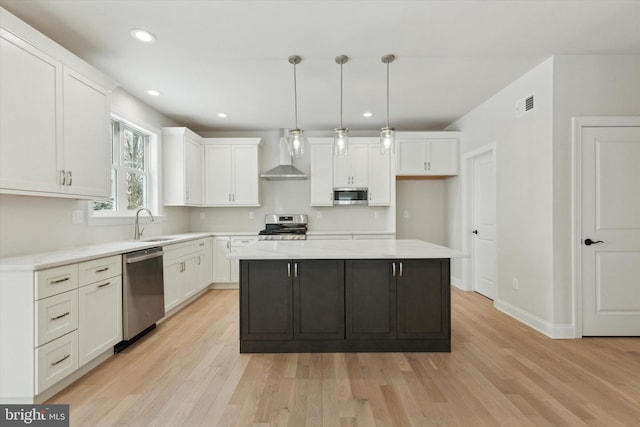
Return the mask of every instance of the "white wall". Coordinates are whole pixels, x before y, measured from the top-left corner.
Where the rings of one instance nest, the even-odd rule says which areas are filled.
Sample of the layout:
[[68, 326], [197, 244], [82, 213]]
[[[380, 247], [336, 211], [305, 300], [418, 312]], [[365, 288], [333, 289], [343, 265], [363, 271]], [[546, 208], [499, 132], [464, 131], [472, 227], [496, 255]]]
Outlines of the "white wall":
[[417, 239], [441, 245], [446, 245], [448, 220], [446, 218], [445, 179], [417, 180], [403, 180], [396, 180], [396, 238], [401, 239]]
[[[297, 180], [275, 181], [259, 180], [261, 206], [256, 208], [194, 208], [191, 212], [191, 226], [193, 231], [257, 232], [264, 227], [264, 215], [275, 213], [308, 213], [310, 231], [377, 231], [386, 232], [395, 230], [395, 207], [338, 206], [334, 207], [310, 207], [310, 180]], [[266, 130], [268, 131], [238, 132], [196, 132], [203, 137], [262, 137], [259, 151], [259, 163], [260, 173], [265, 172], [279, 164], [279, 130]], [[308, 174], [310, 167], [308, 149], [302, 157], [293, 159], [294, 166]], [[318, 137], [327, 136], [326, 132], [307, 132], [308, 136]], [[371, 136], [365, 133], [353, 133], [352, 136]]]
[[553, 128], [554, 150], [553, 180], [554, 230], [554, 322], [559, 324], [572, 322], [571, 241], [571, 169], [572, 117], [587, 116], [640, 116], [640, 55], [605, 55], [571, 56], [566, 55], [554, 57], [554, 124]]
[[[510, 312], [531, 318], [540, 323], [551, 322], [553, 318], [552, 203], [552, 118], [553, 59], [548, 59], [495, 95], [477, 108], [454, 123], [447, 130], [462, 130], [461, 155], [475, 150], [492, 142], [496, 142], [497, 212], [497, 291], [496, 306]], [[448, 240], [452, 247], [462, 249], [462, 238], [469, 239], [471, 230], [461, 230], [461, 184], [463, 176], [447, 180], [447, 209], [455, 226]], [[535, 109], [520, 118], [515, 118], [515, 105], [518, 100], [531, 94], [535, 94]], [[471, 278], [465, 277], [461, 262], [454, 262], [451, 275], [465, 283]], [[519, 280], [519, 291], [512, 288], [513, 277]]]
[[[89, 204], [85, 201], [44, 197], [0, 195], [0, 258], [93, 244], [108, 241], [125, 240], [133, 238], [133, 225], [94, 226], [87, 224], [86, 215]], [[133, 122], [149, 127], [175, 126], [177, 124], [120, 89], [115, 89], [112, 95], [112, 109]], [[151, 223], [144, 226], [147, 235], [167, 234], [188, 231], [190, 227], [190, 216], [187, 208], [165, 208], [166, 220], [162, 223]], [[84, 224], [78, 225], [71, 224], [73, 210], [82, 210], [85, 215]]]
[[[493, 141], [497, 143], [498, 295], [495, 306], [553, 337], [569, 337], [574, 335], [572, 320], [573, 285], [571, 275], [571, 190], [572, 168], [571, 164], [572, 118], [582, 116], [640, 116], [640, 55], [587, 55], [581, 56], [557, 56], [547, 60], [451, 125], [448, 130], [462, 130], [461, 154], [466, 153]], [[460, 248], [470, 230], [461, 230], [461, 177], [447, 180], [446, 203], [453, 226], [449, 230], [448, 240], [451, 247]], [[515, 101], [531, 93], [535, 94], [536, 110], [517, 120], [513, 112]], [[453, 261], [452, 276], [465, 284], [463, 261]], [[511, 285], [513, 277], [519, 278], [520, 290], [514, 290]]]

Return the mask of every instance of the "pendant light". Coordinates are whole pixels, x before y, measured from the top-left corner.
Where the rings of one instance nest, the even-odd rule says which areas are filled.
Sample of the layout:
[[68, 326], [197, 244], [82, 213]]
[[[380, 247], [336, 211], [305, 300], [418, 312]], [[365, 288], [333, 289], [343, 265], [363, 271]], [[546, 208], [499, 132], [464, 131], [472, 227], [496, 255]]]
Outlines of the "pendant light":
[[298, 128], [297, 119], [297, 92], [296, 69], [296, 65], [301, 62], [301, 56], [293, 55], [288, 57], [288, 62], [293, 65], [294, 75], [294, 97], [295, 119], [295, 129], [289, 129], [289, 132], [287, 142], [289, 154], [293, 157], [301, 157], [304, 153], [304, 147], [306, 143], [306, 138], [304, 135], [304, 131]]
[[342, 66], [347, 62], [349, 58], [344, 55], [340, 55], [335, 58], [335, 62], [340, 65], [340, 127], [335, 129], [334, 140], [334, 154], [337, 156], [346, 156], [348, 153], [348, 145], [349, 139], [348, 132], [348, 128], [344, 128], [342, 122], [342, 101], [343, 87], [342, 83], [343, 79]]
[[392, 54], [387, 54], [381, 58], [382, 62], [386, 64], [387, 68], [386, 75], [387, 73], [387, 80], [386, 84], [387, 90], [386, 97], [387, 95], [387, 112], [386, 127], [382, 128], [380, 132], [380, 150], [381, 154], [393, 153], [395, 144], [395, 129], [389, 127], [389, 64], [395, 60], [395, 56]]

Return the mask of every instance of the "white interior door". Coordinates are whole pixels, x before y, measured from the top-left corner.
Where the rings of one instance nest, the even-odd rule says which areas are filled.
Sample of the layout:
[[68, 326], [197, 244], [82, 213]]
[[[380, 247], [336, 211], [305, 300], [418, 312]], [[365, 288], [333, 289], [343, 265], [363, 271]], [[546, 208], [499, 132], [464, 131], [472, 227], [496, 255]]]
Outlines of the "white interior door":
[[582, 163], [582, 204], [581, 208], [582, 237], [581, 255], [582, 277], [582, 310], [583, 336], [640, 336], [640, 127], [592, 127], [583, 129], [581, 141]]
[[472, 159], [472, 226], [473, 230], [472, 245], [472, 260], [473, 290], [491, 299], [496, 299], [496, 226], [495, 222], [496, 216], [496, 181], [494, 152], [490, 151]]

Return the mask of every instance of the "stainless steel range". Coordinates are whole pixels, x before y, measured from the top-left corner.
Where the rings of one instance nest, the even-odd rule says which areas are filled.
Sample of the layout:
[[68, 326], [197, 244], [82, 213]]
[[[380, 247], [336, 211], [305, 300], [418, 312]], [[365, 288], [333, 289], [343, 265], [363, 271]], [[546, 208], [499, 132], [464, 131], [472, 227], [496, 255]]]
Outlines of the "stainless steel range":
[[265, 216], [265, 229], [261, 230], [258, 237], [259, 240], [306, 240], [306, 237], [308, 218], [306, 214], [269, 214]]

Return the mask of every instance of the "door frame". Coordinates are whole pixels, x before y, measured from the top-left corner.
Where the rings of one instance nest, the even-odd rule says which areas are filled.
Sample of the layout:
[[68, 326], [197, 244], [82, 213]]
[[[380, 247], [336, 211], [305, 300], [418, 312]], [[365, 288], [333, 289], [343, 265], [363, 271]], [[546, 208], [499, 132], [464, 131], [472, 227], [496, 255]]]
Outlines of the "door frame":
[[582, 262], [583, 249], [582, 242], [582, 154], [582, 140], [584, 128], [595, 127], [640, 127], [640, 116], [585, 116], [585, 117], [572, 117], [572, 212], [571, 216], [572, 224], [571, 239], [572, 265], [573, 322], [575, 329], [575, 338], [583, 338], [583, 307], [582, 303], [583, 291]]
[[[471, 233], [473, 222], [473, 162], [478, 157], [490, 154], [497, 172], [497, 142], [494, 141], [477, 149], [464, 154], [462, 157], [461, 167], [462, 187], [462, 203], [461, 207], [462, 225], [461, 231], [462, 235], [462, 251], [471, 255], [470, 257], [462, 259], [462, 270], [464, 290], [469, 291], [474, 291], [473, 265], [474, 261], [471, 251], [473, 245]], [[496, 273], [496, 294], [494, 301], [494, 306], [498, 298], [499, 281]], [[499, 238], [497, 230], [497, 214], [496, 216], [496, 251], [498, 247]], [[496, 255], [496, 272], [497, 272], [498, 257]], [[496, 189], [496, 205], [497, 203], [497, 188]], [[496, 172], [496, 186], [498, 181]]]

